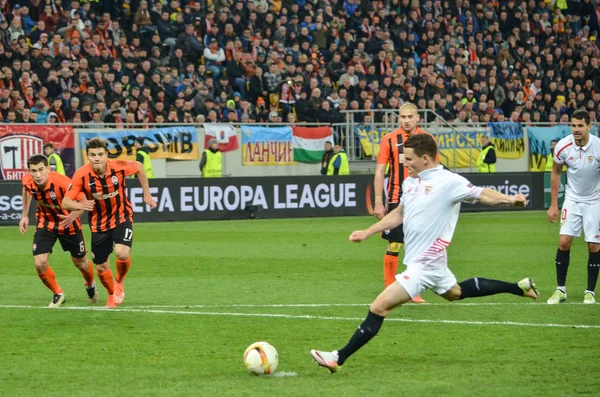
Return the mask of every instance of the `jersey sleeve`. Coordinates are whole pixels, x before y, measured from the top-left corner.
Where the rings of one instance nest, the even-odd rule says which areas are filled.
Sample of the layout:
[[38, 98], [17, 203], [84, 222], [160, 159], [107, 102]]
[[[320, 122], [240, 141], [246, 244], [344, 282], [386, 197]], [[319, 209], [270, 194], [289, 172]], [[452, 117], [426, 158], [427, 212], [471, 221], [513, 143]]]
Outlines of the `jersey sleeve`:
[[377, 159], [377, 164], [388, 164], [390, 157], [389, 139], [382, 139], [380, 144], [380, 148], [379, 153]]
[[118, 160], [111, 163], [111, 167], [115, 170], [121, 170], [125, 172], [125, 176], [128, 176], [139, 173], [139, 164], [137, 161], [119, 160]]
[[85, 196], [82, 183], [83, 178], [78, 175], [80, 174], [76, 173], [73, 176], [73, 178], [67, 188], [67, 192], [65, 193], [65, 197], [76, 201], [80, 200], [80, 196]]
[[31, 187], [32, 179], [31, 174], [28, 173], [23, 177], [22, 182], [23, 187], [29, 192], [31, 191]]
[[558, 164], [565, 164], [566, 160], [567, 152], [567, 147], [571, 145], [567, 144], [565, 145], [561, 145], [559, 148], [558, 144], [555, 148], [555, 154], [553, 157], [553, 161]]
[[[71, 179], [67, 177], [60, 174], [56, 174], [55, 176], [56, 180], [60, 187], [64, 189], [65, 192], [69, 192], [69, 188], [72, 183]], [[84, 200], [86, 197], [85, 193], [82, 190], [74, 199], [74, 200], [79, 201]]]
[[465, 202], [473, 203], [477, 201], [481, 194], [483, 188], [475, 186], [469, 181], [465, 178], [459, 175], [455, 174], [452, 175], [450, 192], [449, 193], [454, 203]]

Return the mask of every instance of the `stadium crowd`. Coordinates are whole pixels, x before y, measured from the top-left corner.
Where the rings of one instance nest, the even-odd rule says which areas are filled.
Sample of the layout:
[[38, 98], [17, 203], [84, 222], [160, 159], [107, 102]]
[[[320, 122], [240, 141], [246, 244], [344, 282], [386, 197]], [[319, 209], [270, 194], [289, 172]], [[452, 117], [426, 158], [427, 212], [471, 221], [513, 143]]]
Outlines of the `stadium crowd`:
[[[600, 17], [600, 0], [507, 1], [497, 0], [378, 0], [250, 0], [246, 1], [76, 0], [0, 0], [0, 112], [5, 123], [113, 123], [126, 126], [138, 123], [245, 122], [344, 122], [344, 111], [354, 109], [396, 109], [405, 101], [413, 102], [421, 109], [432, 109], [447, 120], [466, 123], [494, 121], [565, 122], [575, 109], [586, 108], [597, 122], [600, 114], [600, 53], [597, 42]], [[384, 113], [378, 112], [373, 115], [378, 122]], [[354, 120], [364, 121], [359, 113]]]

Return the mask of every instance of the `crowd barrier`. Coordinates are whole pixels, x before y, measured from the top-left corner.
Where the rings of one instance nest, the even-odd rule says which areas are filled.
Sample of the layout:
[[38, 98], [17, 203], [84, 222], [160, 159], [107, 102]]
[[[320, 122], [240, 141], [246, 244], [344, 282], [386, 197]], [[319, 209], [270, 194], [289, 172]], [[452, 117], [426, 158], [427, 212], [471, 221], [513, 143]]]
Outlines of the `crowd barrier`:
[[[137, 180], [128, 181], [127, 191], [135, 213], [135, 222], [157, 222], [246, 219], [257, 218], [327, 217], [368, 215], [373, 213], [374, 196], [372, 175], [352, 175], [327, 177], [323, 176], [293, 177], [227, 178], [203, 179], [199, 178], [151, 179], [151, 192], [159, 206], [153, 212], [144, 204], [142, 190]], [[477, 186], [488, 187], [507, 194], [524, 194], [528, 199], [528, 209], [543, 209], [549, 190], [544, 184], [544, 173], [498, 173], [494, 174], [462, 174]], [[0, 184], [0, 225], [17, 225], [21, 219], [22, 203], [21, 195], [22, 187], [20, 182], [8, 181]], [[492, 208], [477, 204], [462, 204], [463, 212], [511, 209], [504, 207]], [[30, 221], [33, 225], [35, 202], [31, 207]]]

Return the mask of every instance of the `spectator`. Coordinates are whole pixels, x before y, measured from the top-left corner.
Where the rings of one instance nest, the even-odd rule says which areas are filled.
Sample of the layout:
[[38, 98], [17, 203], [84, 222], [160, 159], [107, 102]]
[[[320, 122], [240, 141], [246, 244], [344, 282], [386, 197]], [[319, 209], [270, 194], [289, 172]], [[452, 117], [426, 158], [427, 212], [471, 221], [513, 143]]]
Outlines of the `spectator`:
[[496, 157], [494, 145], [492, 144], [487, 136], [482, 136], [481, 139], [482, 149], [478, 157], [477, 161], [478, 171], [480, 172], [491, 173], [496, 172]]
[[344, 150], [342, 148], [340, 143], [336, 143], [334, 147], [334, 154], [330, 160], [327, 171], [327, 175], [349, 175], [349, 165], [348, 158]]
[[[200, 163], [200, 170], [202, 174], [202, 177], [209, 178], [217, 178], [222, 176], [222, 154], [218, 147], [218, 143], [216, 139], [210, 139], [208, 143], [208, 149], [203, 152]], [[212, 110], [211, 113], [215, 113]]]
[[54, 171], [62, 175], [66, 175], [66, 174], [63, 162], [60, 156], [55, 152], [54, 147], [52, 143], [45, 143], [43, 149], [45, 154], [48, 159], [51, 171]]
[[321, 164], [322, 165], [321, 170], [321, 174], [323, 175], [327, 175], [327, 173], [330, 161], [335, 153], [332, 146], [332, 142], [328, 141], [326, 141], [324, 147], [325, 151], [323, 154]]

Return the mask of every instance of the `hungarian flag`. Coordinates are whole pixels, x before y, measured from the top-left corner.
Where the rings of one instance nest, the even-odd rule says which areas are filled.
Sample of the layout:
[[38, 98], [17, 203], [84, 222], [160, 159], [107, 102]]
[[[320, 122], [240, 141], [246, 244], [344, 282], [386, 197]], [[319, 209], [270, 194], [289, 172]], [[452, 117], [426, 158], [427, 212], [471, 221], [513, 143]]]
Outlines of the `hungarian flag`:
[[209, 145], [208, 143], [210, 139], [216, 139], [219, 145], [219, 150], [222, 152], [226, 152], [235, 150], [239, 148], [237, 135], [234, 127], [228, 124], [212, 123], [204, 123], [205, 139], [205, 149], [208, 149]]
[[333, 135], [330, 127], [317, 127], [313, 128], [309, 127], [299, 127], [293, 126], [293, 149], [294, 161], [306, 163], [317, 163], [321, 162], [324, 151], [325, 142], [329, 141], [333, 144]]

